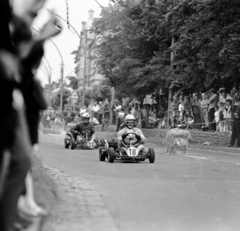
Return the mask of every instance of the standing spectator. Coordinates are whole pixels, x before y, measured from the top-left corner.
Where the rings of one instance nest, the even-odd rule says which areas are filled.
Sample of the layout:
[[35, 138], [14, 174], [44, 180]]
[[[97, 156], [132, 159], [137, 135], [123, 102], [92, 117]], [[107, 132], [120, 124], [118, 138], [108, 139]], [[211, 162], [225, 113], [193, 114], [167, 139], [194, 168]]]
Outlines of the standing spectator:
[[225, 124], [224, 120], [225, 108], [225, 104], [224, 102], [220, 102], [218, 103], [219, 109], [219, 130], [220, 132], [224, 132], [224, 122]]
[[147, 128], [148, 126], [148, 114], [146, 106], [147, 107], [146, 105], [143, 105], [143, 107], [141, 111], [142, 124], [142, 128]]
[[102, 120], [104, 111], [104, 107], [102, 101], [99, 101], [99, 105], [98, 118], [99, 123], [102, 124]]
[[135, 104], [133, 114], [135, 116], [136, 120], [136, 125], [139, 127], [141, 119], [141, 110], [139, 109], [139, 105], [137, 104]]
[[104, 120], [105, 118], [106, 122], [107, 124], [109, 122], [110, 114], [110, 108], [109, 103], [105, 103], [103, 110]]
[[94, 116], [97, 120], [98, 118], [99, 106], [97, 102], [94, 102], [93, 107], [92, 105], [93, 118]]
[[180, 101], [180, 103], [178, 107], [179, 115], [179, 121], [181, 121], [182, 122], [184, 118], [184, 108], [183, 101]]
[[117, 133], [120, 129], [120, 126], [124, 121], [125, 114], [123, 109], [122, 107], [119, 111], [118, 109], [117, 122], [117, 126], [116, 131]]
[[209, 126], [208, 114], [209, 102], [208, 97], [206, 93], [203, 93], [202, 95], [202, 99], [200, 105], [201, 103], [201, 108], [204, 121], [205, 125], [208, 126]]
[[211, 88], [213, 89], [210, 89], [209, 94], [210, 98], [209, 96], [209, 106], [208, 110], [209, 126], [209, 130], [211, 131], [215, 131], [216, 129], [216, 124], [213, 122], [214, 120], [215, 107], [217, 106], [218, 100], [218, 95], [216, 93], [215, 89]]
[[192, 104], [192, 109], [194, 120], [195, 127], [199, 129], [201, 128], [201, 114], [200, 110], [201, 106], [200, 107], [199, 99], [197, 93], [193, 93]]
[[224, 88], [220, 88], [219, 93], [220, 93], [219, 97], [219, 101], [225, 103], [226, 101], [227, 96], [226, 91], [226, 89]]
[[218, 105], [216, 105], [215, 108], [214, 116], [214, 120], [211, 122], [214, 123], [216, 124], [216, 130], [214, 131], [219, 131], [219, 127], [220, 117], [220, 110]]
[[227, 132], [231, 131], [232, 129], [232, 125], [231, 127], [232, 123], [232, 100], [228, 99], [226, 101], [224, 113], [225, 124], [224, 125], [224, 131]]
[[235, 146], [236, 147], [240, 147], [240, 101], [238, 101], [237, 100], [236, 105], [233, 106], [233, 112], [234, 118], [232, 119], [234, 119], [233, 123], [231, 139], [230, 144], [229, 143], [228, 147], [233, 147], [237, 139], [237, 142]]
[[233, 94], [232, 98], [233, 96], [232, 102], [234, 106], [236, 103], [237, 102], [240, 100], [240, 86], [237, 90], [237, 88], [233, 88], [232, 91], [232, 96]]

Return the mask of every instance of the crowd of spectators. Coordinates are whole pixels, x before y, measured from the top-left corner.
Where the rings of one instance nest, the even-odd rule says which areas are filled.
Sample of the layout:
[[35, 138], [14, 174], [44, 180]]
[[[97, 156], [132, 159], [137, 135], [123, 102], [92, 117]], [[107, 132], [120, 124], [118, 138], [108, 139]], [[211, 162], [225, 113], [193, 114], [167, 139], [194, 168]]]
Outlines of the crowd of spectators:
[[198, 93], [194, 93], [190, 95], [185, 95], [181, 92], [178, 94], [174, 95], [173, 100], [170, 106], [170, 111], [169, 124], [172, 128], [177, 127], [185, 127], [191, 129], [197, 129], [213, 131], [224, 132], [231, 132], [234, 118], [233, 110], [233, 106], [240, 100], [240, 90], [234, 88], [228, 91], [223, 87], [218, 90], [214, 89], [213, 88], [206, 92]]

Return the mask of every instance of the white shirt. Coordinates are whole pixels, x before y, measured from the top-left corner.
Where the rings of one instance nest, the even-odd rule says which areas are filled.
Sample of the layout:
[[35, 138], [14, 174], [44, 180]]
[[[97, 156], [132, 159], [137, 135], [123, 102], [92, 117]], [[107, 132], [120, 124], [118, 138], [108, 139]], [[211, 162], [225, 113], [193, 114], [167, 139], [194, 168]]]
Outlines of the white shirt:
[[92, 106], [92, 111], [94, 112], [98, 112], [100, 108], [98, 104]]

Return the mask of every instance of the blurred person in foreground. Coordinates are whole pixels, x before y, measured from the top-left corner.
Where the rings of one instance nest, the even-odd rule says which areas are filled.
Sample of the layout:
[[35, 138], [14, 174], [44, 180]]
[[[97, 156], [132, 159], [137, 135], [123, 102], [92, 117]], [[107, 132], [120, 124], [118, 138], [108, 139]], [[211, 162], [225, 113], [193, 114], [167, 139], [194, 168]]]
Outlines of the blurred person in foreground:
[[2, 0], [0, 3], [0, 11], [1, 9], [0, 20], [1, 33], [0, 40], [0, 85], [2, 88], [0, 95], [3, 100], [2, 105], [3, 109], [0, 114], [0, 125], [1, 129], [0, 138], [1, 142], [0, 143], [0, 231], [8, 231], [12, 230], [16, 217], [17, 205], [19, 197], [24, 190], [26, 176], [30, 166], [30, 158], [31, 148], [29, 135], [25, 116], [24, 107], [25, 107], [23, 97], [21, 90], [21, 85], [22, 79], [20, 73], [21, 65], [15, 52], [15, 48], [11, 42], [11, 36], [9, 26], [12, 16], [10, 5], [8, 0]]
[[[13, 17], [11, 25], [12, 33], [12, 40], [18, 57], [21, 64], [21, 75], [23, 76], [21, 86], [26, 106], [26, 116], [31, 145], [34, 153], [38, 148], [38, 126], [40, 118], [40, 111], [47, 109], [47, 102], [43, 93], [42, 87], [35, 77], [35, 73], [39, 66], [44, 53], [43, 47], [46, 40], [56, 35], [61, 31], [56, 27], [59, 23], [55, 16], [52, 14], [47, 22], [36, 36], [32, 36], [32, 23], [39, 11], [45, 3], [45, 0], [13, 0], [12, 3]], [[34, 216], [45, 215], [46, 211], [37, 204], [34, 199], [33, 188], [31, 174], [28, 172], [26, 179], [26, 193], [19, 198], [18, 206], [21, 212], [27, 215]]]

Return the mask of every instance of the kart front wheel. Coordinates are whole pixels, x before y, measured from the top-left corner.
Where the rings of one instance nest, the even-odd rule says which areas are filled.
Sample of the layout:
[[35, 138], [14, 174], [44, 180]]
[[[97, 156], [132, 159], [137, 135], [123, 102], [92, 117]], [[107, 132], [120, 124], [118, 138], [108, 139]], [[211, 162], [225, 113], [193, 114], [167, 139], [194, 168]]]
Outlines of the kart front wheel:
[[115, 152], [113, 148], [109, 148], [108, 151], [109, 158], [108, 156], [109, 163], [113, 163], [115, 159]]
[[69, 146], [70, 149], [74, 150], [75, 148], [75, 141], [73, 140], [71, 140]]
[[148, 155], [149, 153], [149, 157], [148, 158], [150, 163], [154, 163], [155, 159], [155, 152], [153, 148], [149, 148]]
[[103, 148], [99, 148], [99, 160], [101, 161], [105, 161], [105, 156], [102, 149]]

